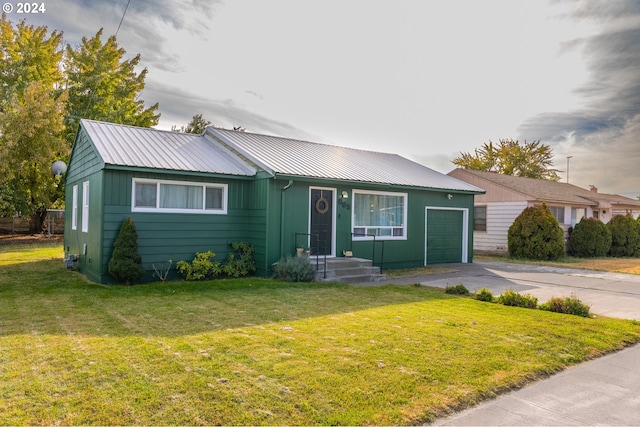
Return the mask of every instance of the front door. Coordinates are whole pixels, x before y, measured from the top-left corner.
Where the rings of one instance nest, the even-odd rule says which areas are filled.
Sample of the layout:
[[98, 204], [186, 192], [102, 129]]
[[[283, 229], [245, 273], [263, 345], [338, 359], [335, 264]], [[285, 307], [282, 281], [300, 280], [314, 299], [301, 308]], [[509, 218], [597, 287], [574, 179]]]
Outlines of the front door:
[[309, 242], [312, 255], [332, 255], [334, 227], [333, 228], [334, 208], [333, 200], [334, 194], [334, 189], [327, 189], [311, 188], [310, 193], [310, 229], [309, 233], [311, 234]]

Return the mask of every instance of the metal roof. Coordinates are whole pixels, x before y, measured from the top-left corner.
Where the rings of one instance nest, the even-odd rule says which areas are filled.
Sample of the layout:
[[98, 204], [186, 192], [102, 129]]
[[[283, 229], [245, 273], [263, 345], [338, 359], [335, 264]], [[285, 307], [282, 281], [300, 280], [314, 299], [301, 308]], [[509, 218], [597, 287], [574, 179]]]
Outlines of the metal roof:
[[398, 155], [343, 147], [272, 136], [214, 128], [209, 127], [205, 134], [211, 135], [230, 148], [271, 174], [320, 178], [361, 182], [368, 182], [397, 185], [485, 193], [482, 189], [436, 171]]
[[234, 175], [251, 176], [255, 175], [257, 171], [210, 137], [201, 135], [165, 131], [82, 119], [80, 123], [87, 133], [105, 164], [112, 165], [148, 168]]

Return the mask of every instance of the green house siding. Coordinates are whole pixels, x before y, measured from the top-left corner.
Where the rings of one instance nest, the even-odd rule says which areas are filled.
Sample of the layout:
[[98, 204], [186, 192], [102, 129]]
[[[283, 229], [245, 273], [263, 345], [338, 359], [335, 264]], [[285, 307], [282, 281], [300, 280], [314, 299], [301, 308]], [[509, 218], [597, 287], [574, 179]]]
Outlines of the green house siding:
[[[425, 265], [427, 245], [426, 215], [425, 207], [435, 206], [457, 212], [461, 209], [467, 210], [469, 221], [467, 225], [467, 248], [472, 248], [472, 227], [468, 224], [473, 224], [473, 194], [455, 193], [451, 199], [446, 196], [451, 193], [435, 190], [393, 187], [368, 183], [347, 183], [338, 181], [302, 179], [297, 178], [290, 181], [286, 179], [270, 179], [270, 192], [267, 233], [269, 244], [267, 254], [268, 264], [277, 261], [281, 256], [295, 253], [295, 246], [307, 246], [307, 236], [299, 236], [297, 243], [295, 233], [309, 233], [310, 213], [311, 209], [309, 196], [311, 187], [335, 189], [337, 202], [335, 206], [335, 256], [342, 256], [343, 251], [352, 250], [354, 256], [371, 259], [375, 256], [375, 262], [379, 263], [384, 252], [384, 268], [400, 268]], [[377, 240], [375, 248], [372, 240], [352, 240], [352, 224], [353, 190], [394, 192], [407, 194], [407, 235], [405, 240]], [[438, 237], [445, 241], [444, 247], [454, 246], [452, 251], [458, 254], [456, 263], [462, 261], [462, 236], [464, 224], [457, 219], [447, 226], [455, 235], [444, 234]], [[432, 257], [429, 258], [428, 264], [448, 262], [450, 257]], [[472, 251], [468, 250], [465, 262], [472, 262]], [[340, 197], [344, 191], [348, 196], [347, 200]], [[438, 251], [437, 247], [428, 249]], [[280, 230], [278, 237], [276, 230]]]
[[[105, 165], [82, 126], [74, 144], [66, 179], [65, 254], [79, 255], [78, 269], [92, 281], [103, 283], [114, 283], [107, 270], [114, 243], [124, 220], [131, 216], [138, 232], [138, 247], [146, 273], [144, 281], [153, 281], [154, 265], [168, 265], [168, 261], [192, 260], [196, 252], [214, 251], [218, 261], [223, 262], [229, 254], [232, 242], [243, 241], [253, 245], [258, 276], [271, 275], [271, 266], [283, 256], [294, 254], [297, 246], [313, 246], [313, 239], [307, 236], [313, 225], [319, 234], [326, 233], [329, 217], [331, 228], [329, 253], [341, 257], [344, 251], [352, 251], [355, 257], [373, 259], [377, 266], [383, 261], [384, 268], [402, 268], [442, 262], [472, 262], [473, 191], [451, 191], [408, 186], [281, 175], [258, 171], [255, 176], [218, 174], [124, 166]], [[227, 213], [176, 213], [132, 210], [133, 179], [139, 179], [227, 185]], [[354, 192], [404, 196], [406, 219], [402, 225], [402, 234], [393, 234], [391, 240], [353, 240]], [[78, 188], [77, 229], [72, 228], [72, 202], [74, 185]], [[319, 200], [325, 195], [331, 199], [326, 212], [320, 212], [311, 199]], [[89, 211], [83, 210], [83, 184], [89, 182]], [[82, 231], [82, 221], [88, 213], [89, 231]], [[399, 208], [392, 206], [394, 216], [399, 214]], [[175, 269], [169, 277], [176, 277]]]
[[[224, 261], [231, 250], [230, 244], [239, 240], [252, 244], [256, 250], [255, 256], [257, 261], [264, 257], [265, 236], [265, 209], [253, 195], [256, 191], [260, 192], [260, 185], [253, 181], [224, 178], [188, 177], [176, 174], [146, 173], [115, 170], [106, 170], [105, 175], [105, 202], [102, 270], [101, 274], [103, 283], [111, 280], [106, 268], [112, 253], [114, 243], [123, 221], [130, 215], [133, 220], [138, 233], [138, 247], [147, 275], [144, 280], [153, 280], [153, 264], [168, 264], [168, 260], [192, 260], [196, 252], [214, 251], [218, 261]], [[220, 214], [145, 212], [131, 212], [133, 178], [157, 179], [175, 181], [228, 184], [227, 214]], [[259, 274], [265, 275], [264, 262], [259, 262]]]

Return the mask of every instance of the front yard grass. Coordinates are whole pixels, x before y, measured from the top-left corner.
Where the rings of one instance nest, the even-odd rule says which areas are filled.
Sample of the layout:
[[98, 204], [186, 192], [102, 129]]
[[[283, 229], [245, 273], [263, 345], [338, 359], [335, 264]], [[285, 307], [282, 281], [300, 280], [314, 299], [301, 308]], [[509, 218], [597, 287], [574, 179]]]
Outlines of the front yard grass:
[[420, 424], [578, 363], [639, 341], [640, 323], [599, 317], [594, 319], [502, 306], [444, 294], [443, 290], [408, 285], [359, 287], [337, 284], [288, 284], [257, 278], [200, 282], [161, 282], [130, 287], [93, 285], [78, 274], [64, 270], [60, 245], [58, 259], [52, 260], [47, 248], [25, 254], [23, 249], [0, 248], [0, 425], [175, 425], [250, 424], [307, 425]]

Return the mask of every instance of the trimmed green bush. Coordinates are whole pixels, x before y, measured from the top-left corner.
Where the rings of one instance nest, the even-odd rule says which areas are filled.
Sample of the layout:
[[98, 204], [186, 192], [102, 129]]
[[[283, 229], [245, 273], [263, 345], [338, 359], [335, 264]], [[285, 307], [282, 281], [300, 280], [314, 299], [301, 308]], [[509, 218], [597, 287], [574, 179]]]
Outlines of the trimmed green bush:
[[630, 214], [625, 215], [616, 215], [606, 224], [611, 232], [612, 240], [610, 251], [610, 255], [614, 257], [627, 257], [640, 256], [640, 223], [633, 218]]
[[558, 222], [547, 206], [545, 204], [538, 206], [526, 208], [515, 220], [508, 230], [508, 249], [510, 256], [518, 258], [524, 258], [538, 260], [555, 260], [563, 256], [565, 251], [564, 233]]
[[494, 302], [495, 299], [490, 290], [486, 288], [483, 288], [476, 291], [473, 296], [476, 300], [487, 302]]
[[612, 239], [611, 230], [601, 220], [594, 218], [583, 218], [580, 222], [576, 224], [569, 238], [569, 246], [572, 254], [578, 257], [603, 257], [607, 255], [611, 247]]
[[454, 286], [447, 286], [445, 289], [445, 293], [450, 294], [461, 295], [465, 295], [469, 294], [469, 290], [461, 283]]
[[183, 260], [177, 262], [176, 267], [177, 271], [184, 276], [186, 280], [201, 280], [207, 278], [212, 278], [217, 276], [222, 272], [222, 268], [219, 262], [213, 260], [215, 253], [211, 251], [205, 252], [198, 252], [191, 263]]
[[496, 302], [503, 305], [510, 306], [535, 309], [537, 307], [537, 298], [529, 294], [520, 294], [511, 289], [507, 289], [497, 298]]
[[273, 267], [275, 278], [279, 280], [290, 282], [309, 282], [313, 281], [315, 274], [314, 268], [309, 258], [305, 256], [286, 256], [288, 257], [281, 258]]
[[126, 285], [130, 285], [144, 277], [145, 271], [142, 266], [141, 257], [138, 252], [137, 233], [135, 226], [131, 217], [128, 217], [123, 223], [119, 233], [114, 243], [114, 248], [111, 259], [108, 264], [108, 271], [116, 280]]
[[562, 298], [558, 297], [554, 297], [545, 303], [540, 305], [538, 309], [548, 311], [566, 314], [576, 315], [584, 317], [590, 317], [590, 307], [578, 299], [574, 294], [569, 297]]

